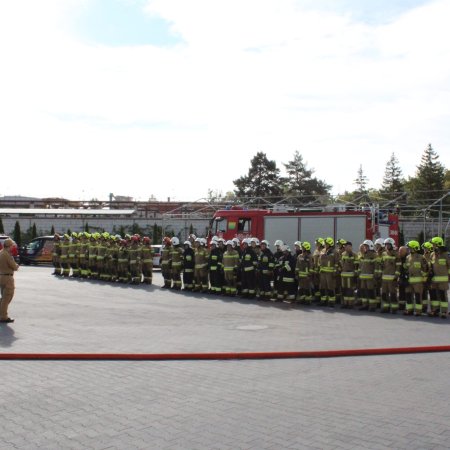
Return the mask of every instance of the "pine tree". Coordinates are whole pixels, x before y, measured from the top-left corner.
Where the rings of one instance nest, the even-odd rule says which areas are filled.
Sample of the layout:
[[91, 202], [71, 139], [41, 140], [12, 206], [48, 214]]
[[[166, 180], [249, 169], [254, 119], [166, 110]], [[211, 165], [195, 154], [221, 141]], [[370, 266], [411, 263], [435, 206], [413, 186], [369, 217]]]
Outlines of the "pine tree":
[[391, 157], [386, 165], [385, 172], [380, 192], [383, 194], [387, 194], [393, 196], [401, 194], [404, 190], [404, 182], [400, 165], [399, 167], [399, 162], [394, 153], [392, 153]]
[[306, 164], [303, 160], [303, 158], [297, 150], [294, 154], [294, 159], [286, 164], [282, 163], [285, 167], [288, 176], [285, 183], [285, 190], [286, 194], [298, 197], [301, 200], [305, 201], [315, 196], [328, 194], [331, 187], [323, 181], [311, 176], [315, 171], [308, 169]]
[[0, 234], [4, 234], [6, 232], [4, 231], [4, 227], [1, 217], [0, 220]]
[[18, 247], [21, 247], [22, 240], [21, 235], [21, 230], [20, 225], [18, 221], [16, 221], [15, 224], [13, 234], [13, 238], [16, 243]]
[[357, 173], [357, 177], [354, 181], [354, 184], [357, 186], [356, 193], [360, 194], [364, 194], [368, 192], [367, 187], [368, 182], [368, 178], [364, 175], [362, 165], [360, 165], [360, 166]]
[[420, 203], [430, 203], [442, 196], [445, 185], [445, 180], [446, 170], [439, 160], [439, 156], [429, 143], [422, 156], [420, 165], [417, 168], [416, 176], [410, 179], [408, 183], [411, 190], [413, 198]]
[[86, 232], [89, 233], [89, 226], [87, 221], [84, 228], [85, 233]]
[[31, 239], [35, 239], [37, 236], [37, 232], [36, 225], [34, 222], [31, 230]]
[[50, 231], [50, 235], [54, 235], [55, 233], [55, 229], [53, 224]]
[[278, 200], [282, 197], [284, 179], [280, 177], [280, 171], [276, 166], [276, 162], [268, 160], [266, 154], [262, 152], [258, 152], [255, 157], [251, 160], [251, 166], [248, 171], [248, 174], [239, 178], [233, 182], [237, 188], [235, 191], [236, 195], [240, 197], [269, 197], [274, 201]]

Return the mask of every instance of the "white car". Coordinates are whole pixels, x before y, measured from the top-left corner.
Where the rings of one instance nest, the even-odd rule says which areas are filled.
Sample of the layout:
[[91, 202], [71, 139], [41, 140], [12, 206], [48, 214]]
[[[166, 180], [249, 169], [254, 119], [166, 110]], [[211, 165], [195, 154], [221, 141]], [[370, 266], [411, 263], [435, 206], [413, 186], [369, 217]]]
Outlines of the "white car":
[[159, 268], [160, 266], [160, 261], [162, 249], [162, 245], [151, 245], [152, 248], [154, 253], [153, 256], [153, 267], [155, 268]]

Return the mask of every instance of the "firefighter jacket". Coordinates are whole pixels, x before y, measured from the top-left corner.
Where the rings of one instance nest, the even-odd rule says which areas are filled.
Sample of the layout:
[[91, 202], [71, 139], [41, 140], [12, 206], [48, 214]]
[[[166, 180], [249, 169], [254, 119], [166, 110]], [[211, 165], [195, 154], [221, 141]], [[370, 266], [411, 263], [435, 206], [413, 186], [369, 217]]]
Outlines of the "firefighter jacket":
[[413, 252], [406, 257], [405, 266], [408, 272], [409, 280], [409, 284], [416, 284], [420, 283], [425, 282], [428, 274], [428, 265], [424, 256], [417, 252]]
[[181, 271], [182, 270], [183, 258], [183, 249], [179, 246], [172, 246], [172, 249], [170, 253], [170, 261], [171, 267], [172, 269]]
[[210, 251], [208, 261], [208, 267], [210, 271], [213, 271], [222, 270], [223, 265], [222, 263], [223, 255], [220, 249], [219, 248], [215, 248]]
[[147, 244], [142, 247], [141, 251], [142, 263], [148, 265], [153, 265], [153, 250], [150, 244]]
[[320, 269], [319, 265], [319, 261], [321, 253], [324, 250], [318, 248], [314, 250], [312, 257], [313, 261], [312, 265], [311, 272], [315, 273], [319, 273], [319, 269]]
[[440, 247], [433, 252], [431, 256], [431, 260], [432, 280], [430, 280], [434, 283], [448, 283], [449, 279], [450, 271], [450, 260], [445, 247]]
[[70, 243], [68, 249], [68, 254], [69, 258], [72, 263], [76, 262], [78, 257], [79, 251], [79, 244], [77, 240], [75, 239], [73, 239]]
[[141, 249], [139, 244], [133, 243], [131, 247], [128, 250], [129, 262], [130, 266], [134, 266], [139, 264], [141, 260]]
[[229, 252], [227, 249], [223, 255], [223, 264], [224, 272], [228, 272], [231, 271], [235, 272], [239, 266], [240, 260], [238, 251], [232, 248]]
[[79, 256], [80, 264], [87, 264], [89, 257], [89, 245], [88, 241], [84, 238], [80, 241], [79, 248]]
[[167, 245], [162, 248], [160, 261], [162, 270], [170, 270], [171, 254], [172, 249], [170, 245]]
[[203, 269], [207, 268], [208, 264], [208, 260], [209, 254], [208, 250], [204, 247], [202, 246], [197, 247], [194, 252], [195, 258], [195, 269]]
[[91, 239], [93, 240], [90, 240], [88, 248], [89, 252], [89, 263], [91, 264], [96, 262], [97, 252], [98, 247], [95, 239]]
[[351, 278], [355, 277], [358, 267], [358, 257], [354, 252], [350, 251], [351, 252], [344, 251], [341, 256], [339, 263], [340, 270], [342, 278]]
[[106, 244], [102, 239], [99, 244], [97, 248], [97, 261], [102, 262], [105, 258], [107, 249]]
[[115, 246], [113, 241], [106, 241], [105, 246], [105, 262], [109, 262], [108, 263], [112, 260], [113, 256], [113, 251]]
[[251, 247], [246, 247], [243, 251], [241, 258], [241, 269], [243, 272], [254, 271], [256, 268], [258, 263], [256, 254], [255, 253]]
[[277, 250], [273, 255], [274, 261], [274, 268], [277, 269], [279, 268], [281, 263], [280, 260], [281, 260], [283, 256], [283, 252], [281, 250]]
[[270, 249], [266, 248], [267, 249], [261, 250], [258, 260], [258, 269], [262, 274], [266, 275], [272, 272], [274, 268], [275, 264], [273, 255]]
[[376, 253], [372, 250], [368, 250], [367, 252], [360, 254], [359, 259], [359, 278], [362, 279], [370, 280], [374, 278]]
[[52, 255], [54, 260], [59, 262], [61, 253], [61, 242], [59, 239], [55, 239], [54, 242], [53, 252]]
[[70, 243], [68, 240], [64, 239], [61, 244], [61, 262], [67, 262], [69, 254]]
[[189, 247], [184, 250], [183, 257], [183, 262], [184, 272], [187, 273], [192, 273], [194, 270], [195, 263], [195, 259], [194, 250]]
[[118, 264], [123, 268], [124, 266], [128, 266], [128, 262], [129, 258], [128, 253], [128, 247], [124, 245], [121, 245], [118, 250]]
[[310, 278], [311, 269], [313, 268], [313, 258], [310, 252], [304, 251], [298, 255], [296, 263], [296, 268], [295, 270], [297, 278]]
[[321, 252], [318, 260], [319, 266], [319, 272], [326, 273], [335, 273], [339, 268], [339, 257], [335, 251], [334, 248], [330, 247], [331, 248], [325, 249]]
[[377, 280], [382, 279], [383, 269], [383, 256], [384, 252], [382, 248], [380, 250], [375, 252], [375, 266], [374, 275]]
[[289, 253], [289, 254], [285, 255], [280, 259], [279, 280], [286, 282], [291, 282], [295, 280], [296, 259], [295, 256]]
[[401, 262], [399, 256], [395, 250], [385, 250], [382, 255], [381, 259], [382, 281], [392, 281], [397, 280], [400, 274], [401, 270]]

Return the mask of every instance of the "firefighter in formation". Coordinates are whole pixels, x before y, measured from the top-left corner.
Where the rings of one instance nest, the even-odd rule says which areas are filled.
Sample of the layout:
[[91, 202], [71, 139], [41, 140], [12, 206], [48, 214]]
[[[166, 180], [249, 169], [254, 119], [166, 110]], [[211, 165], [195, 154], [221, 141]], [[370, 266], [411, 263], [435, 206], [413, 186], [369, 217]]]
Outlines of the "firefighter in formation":
[[139, 284], [152, 284], [153, 268], [153, 251], [150, 238], [146, 236], [142, 237], [137, 234], [123, 238], [119, 235], [113, 235], [106, 232], [100, 233], [89, 233], [85, 232], [61, 235], [55, 233], [53, 256], [54, 275], [84, 279], [95, 279], [104, 281]]
[[[339, 302], [341, 308], [383, 312], [395, 314], [399, 311], [406, 315], [420, 316], [424, 314], [446, 318], [448, 314], [447, 292], [450, 272], [450, 260], [442, 238], [436, 237], [421, 245], [415, 239], [396, 250], [394, 239], [365, 240], [354, 250], [352, 243], [341, 239], [335, 243], [332, 237], [317, 238], [313, 245], [308, 242], [294, 242], [294, 252], [280, 240], [276, 241], [273, 253], [268, 241], [251, 238], [226, 240], [214, 236], [208, 247], [206, 239], [192, 235], [182, 245], [177, 237], [164, 237], [160, 264], [164, 283], [163, 288], [267, 300], [308, 305], [314, 304], [333, 307]], [[54, 266], [57, 275], [133, 283], [152, 283], [153, 256], [149, 238], [137, 235], [122, 237], [105, 233], [73, 233], [63, 236], [55, 235]]]

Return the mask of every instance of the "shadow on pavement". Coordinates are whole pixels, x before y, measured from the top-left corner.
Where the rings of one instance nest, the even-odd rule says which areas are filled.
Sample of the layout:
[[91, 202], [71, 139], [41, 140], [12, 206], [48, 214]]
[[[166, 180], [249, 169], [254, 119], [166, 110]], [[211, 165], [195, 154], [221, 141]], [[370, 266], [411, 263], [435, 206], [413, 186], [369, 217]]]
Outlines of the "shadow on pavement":
[[0, 324], [0, 347], [11, 347], [13, 343], [13, 342], [18, 339], [13, 335], [15, 334], [14, 330], [10, 325], [6, 324]]

